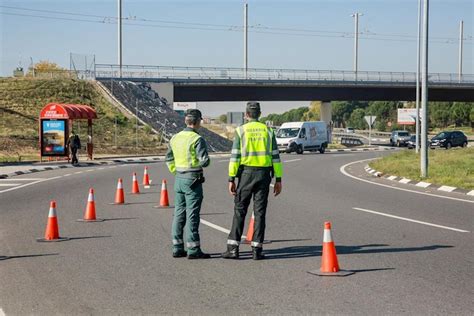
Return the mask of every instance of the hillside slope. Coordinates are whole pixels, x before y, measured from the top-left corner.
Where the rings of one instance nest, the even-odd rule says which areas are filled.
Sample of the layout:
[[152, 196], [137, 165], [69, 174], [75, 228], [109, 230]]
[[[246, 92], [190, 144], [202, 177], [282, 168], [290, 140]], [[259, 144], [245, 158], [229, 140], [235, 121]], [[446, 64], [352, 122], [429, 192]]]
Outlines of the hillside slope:
[[[0, 78], [0, 156], [27, 155], [38, 155], [38, 118], [41, 108], [50, 102], [80, 104], [89, 105], [96, 109], [99, 119], [94, 120], [94, 140], [96, 153], [158, 153], [163, 151], [164, 147], [159, 148], [159, 136], [151, 133], [149, 128], [140, 125], [138, 133], [139, 149], [135, 151], [136, 131], [134, 119], [128, 119], [115, 107], [106, 101], [91, 82], [72, 79], [42, 79], [20, 78]], [[86, 140], [86, 121], [75, 121], [73, 128], [78, 131], [82, 139]], [[115, 120], [117, 120], [117, 142], [118, 148], [115, 148]]]

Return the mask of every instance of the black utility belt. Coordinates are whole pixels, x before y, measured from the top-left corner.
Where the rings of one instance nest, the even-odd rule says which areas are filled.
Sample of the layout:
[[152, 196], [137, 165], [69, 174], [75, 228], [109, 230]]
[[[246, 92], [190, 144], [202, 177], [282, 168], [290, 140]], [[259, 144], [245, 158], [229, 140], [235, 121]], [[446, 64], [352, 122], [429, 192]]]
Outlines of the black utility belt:
[[264, 167], [250, 166], [242, 165], [242, 170], [261, 171], [272, 171], [273, 169], [273, 167]]

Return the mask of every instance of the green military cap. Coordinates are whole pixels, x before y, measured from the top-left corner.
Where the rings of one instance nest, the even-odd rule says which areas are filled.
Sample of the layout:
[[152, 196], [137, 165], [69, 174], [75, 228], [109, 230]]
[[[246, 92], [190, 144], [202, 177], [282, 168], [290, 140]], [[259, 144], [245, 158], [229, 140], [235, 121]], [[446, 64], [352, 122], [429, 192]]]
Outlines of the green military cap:
[[247, 104], [246, 111], [249, 112], [256, 112], [260, 113], [261, 111], [259, 102], [248, 102]]
[[196, 109], [188, 109], [185, 114], [186, 117], [188, 117], [196, 119], [202, 119], [202, 114], [200, 110]]

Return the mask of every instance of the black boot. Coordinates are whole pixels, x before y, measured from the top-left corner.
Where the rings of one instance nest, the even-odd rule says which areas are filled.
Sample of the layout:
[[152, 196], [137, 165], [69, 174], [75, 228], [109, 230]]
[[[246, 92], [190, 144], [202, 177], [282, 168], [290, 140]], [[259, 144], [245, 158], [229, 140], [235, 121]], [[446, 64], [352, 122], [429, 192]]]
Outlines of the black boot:
[[239, 246], [233, 245], [227, 245], [227, 251], [222, 254], [222, 257], [226, 259], [238, 259], [239, 257]]
[[193, 253], [189, 253], [189, 249], [188, 252], [187, 258], [190, 259], [208, 259], [212, 257], [208, 254], [201, 251], [203, 250], [199, 249], [198, 251]]
[[253, 260], [260, 260], [265, 259], [265, 255], [261, 252], [264, 250], [260, 247], [252, 247]]
[[174, 258], [178, 258], [185, 257], [187, 256], [187, 252], [183, 249], [181, 250], [177, 250], [172, 252], [174, 253], [172, 254]]

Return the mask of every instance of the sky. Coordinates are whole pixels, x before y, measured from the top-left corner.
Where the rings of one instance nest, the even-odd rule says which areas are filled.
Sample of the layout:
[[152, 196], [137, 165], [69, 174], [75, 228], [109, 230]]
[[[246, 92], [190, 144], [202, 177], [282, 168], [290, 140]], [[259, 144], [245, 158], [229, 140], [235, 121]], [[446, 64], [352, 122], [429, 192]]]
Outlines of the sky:
[[[291, 1], [249, 0], [249, 68], [280, 68], [334, 70], [352, 70], [353, 64], [354, 19], [350, 14], [360, 11], [359, 71], [416, 71], [417, 0], [329, 0]], [[141, 65], [243, 67], [243, 1], [224, 0], [216, 1], [197, 1], [123, 0], [123, 63]], [[0, 76], [9, 76], [20, 63], [26, 69], [32, 61], [49, 60], [66, 68], [70, 68], [70, 53], [94, 55], [97, 63], [117, 63], [117, 0], [0, 0]], [[464, 21], [464, 47], [463, 72], [474, 74], [474, 0], [430, 0], [430, 21], [429, 72], [457, 73], [459, 26], [460, 19]], [[200, 103], [212, 116], [231, 110], [244, 109], [243, 102], [221, 104]], [[304, 101], [296, 102], [262, 103], [264, 114], [309, 104]]]

